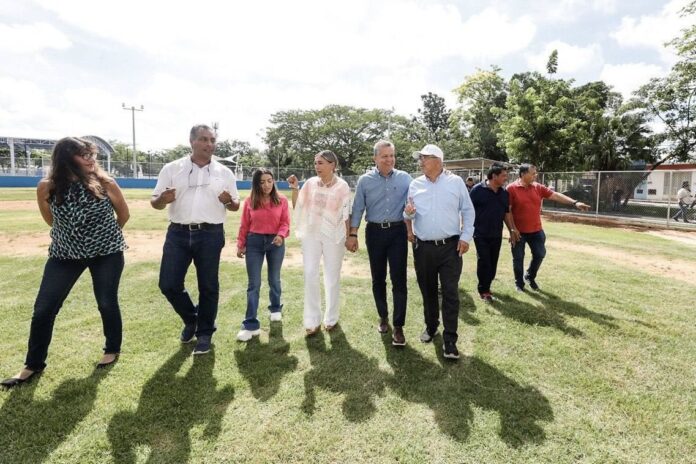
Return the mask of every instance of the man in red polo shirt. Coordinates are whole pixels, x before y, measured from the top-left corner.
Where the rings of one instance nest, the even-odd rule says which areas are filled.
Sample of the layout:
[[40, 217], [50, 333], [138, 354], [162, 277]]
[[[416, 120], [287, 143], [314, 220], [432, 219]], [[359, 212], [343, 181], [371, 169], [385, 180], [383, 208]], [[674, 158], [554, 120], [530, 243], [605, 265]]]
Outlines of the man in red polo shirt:
[[[539, 289], [535, 279], [546, 253], [545, 244], [545, 236], [541, 222], [541, 208], [542, 200], [546, 199], [573, 206], [580, 210], [585, 211], [589, 210], [590, 206], [560, 193], [555, 192], [543, 185], [536, 182], [537, 172], [536, 166], [524, 163], [519, 167], [519, 180], [508, 185], [507, 189], [509, 196], [510, 207], [515, 226], [520, 234], [520, 239], [512, 248], [514, 274], [517, 291], [524, 292], [525, 280], [534, 291]], [[525, 244], [529, 245], [532, 254], [532, 258], [527, 270], [523, 275]]]

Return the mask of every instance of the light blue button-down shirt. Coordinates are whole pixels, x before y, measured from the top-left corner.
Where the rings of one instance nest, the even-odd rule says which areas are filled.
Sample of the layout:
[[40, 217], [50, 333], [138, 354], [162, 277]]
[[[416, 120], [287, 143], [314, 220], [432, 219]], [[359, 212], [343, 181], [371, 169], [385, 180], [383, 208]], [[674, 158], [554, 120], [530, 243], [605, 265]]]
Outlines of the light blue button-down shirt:
[[413, 229], [415, 236], [422, 240], [439, 240], [457, 235], [461, 241], [471, 242], [473, 234], [475, 217], [475, 211], [464, 182], [461, 177], [444, 170], [433, 183], [424, 175], [417, 178], [411, 183], [408, 196], [412, 198], [416, 211], [414, 217], [410, 217], [404, 212], [404, 219], [413, 219]]
[[351, 227], [358, 228], [364, 212], [366, 209], [366, 222], [395, 222], [403, 220], [403, 211], [407, 198], [409, 186], [412, 180], [411, 176], [405, 172], [394, 168], [387, 177], [380, 174], [376, 167], [359, 178], [354, 199], [351, 220]]

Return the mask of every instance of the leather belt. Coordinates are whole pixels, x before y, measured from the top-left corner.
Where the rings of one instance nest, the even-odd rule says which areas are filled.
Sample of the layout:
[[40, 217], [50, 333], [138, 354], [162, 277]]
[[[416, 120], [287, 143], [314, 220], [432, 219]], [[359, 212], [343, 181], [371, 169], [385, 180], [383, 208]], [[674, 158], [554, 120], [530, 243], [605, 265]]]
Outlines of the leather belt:
[[438, 240], [424, 240], [418, 239], [419, 243], [435, 245], [436, 246], [441, 246], [454, 241], [458, 241], [459, 240], [459, 236], [451, 236], [446, 238]]
[[191, 231], [198, 230], [204, 230], [222, 228], [222, 224], [201, 223], [193, 224], [187, 224], [173, 223], [173, 222], [169, 225], [177, 228]]
[[398, 221], [392, 222], [385, 221], [381, 222], [368, 222], [368, 225], [370, 225], [378, 227], [383, 229], [387, 229], [396, 226], [403, 225], [405, 221]]

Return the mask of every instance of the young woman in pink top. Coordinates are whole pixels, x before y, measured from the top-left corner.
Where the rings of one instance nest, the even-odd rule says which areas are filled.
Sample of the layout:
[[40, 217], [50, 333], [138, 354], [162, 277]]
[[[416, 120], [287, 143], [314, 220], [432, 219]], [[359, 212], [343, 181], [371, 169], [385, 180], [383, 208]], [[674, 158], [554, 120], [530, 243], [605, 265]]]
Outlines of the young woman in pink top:
[[261, 271], [265, 257], [267, 264], [271, 321], [282, 321], [281, 287], [280, 272], [285, 252], [284, 240], [289, 234], [289, 216], [287, 199], [277, 192], [272, 172], [265, 168], [260, 168], [253, 174], [251, 195], [244, 203], [241, 222], [237, 242], [237, 257], [245, 258], [248, 277], [247, 300], [246, 314], [240, 331], [237, 335], [238, 341], [247, 341], [260, 334], [260, 325], [257, 315], [261, 282]]

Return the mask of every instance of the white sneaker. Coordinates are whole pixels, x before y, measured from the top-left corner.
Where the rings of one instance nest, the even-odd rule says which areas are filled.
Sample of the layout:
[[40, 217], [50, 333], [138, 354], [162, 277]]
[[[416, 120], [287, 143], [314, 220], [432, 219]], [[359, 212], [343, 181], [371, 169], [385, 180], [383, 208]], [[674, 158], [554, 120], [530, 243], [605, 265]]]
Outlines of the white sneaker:
[[238, 341], [241, 341], [245, 342], [250, 340], [254, 336], [258, 336], [260, 333], [260, 329], [254, 330], [249, 330], [243, 329], [238, 332], [237, 337], [236, 337]]
[[269, 317], [271, 322], [275, 322], [282, 321], [282, 313], [280, 312], [271, 312]]

